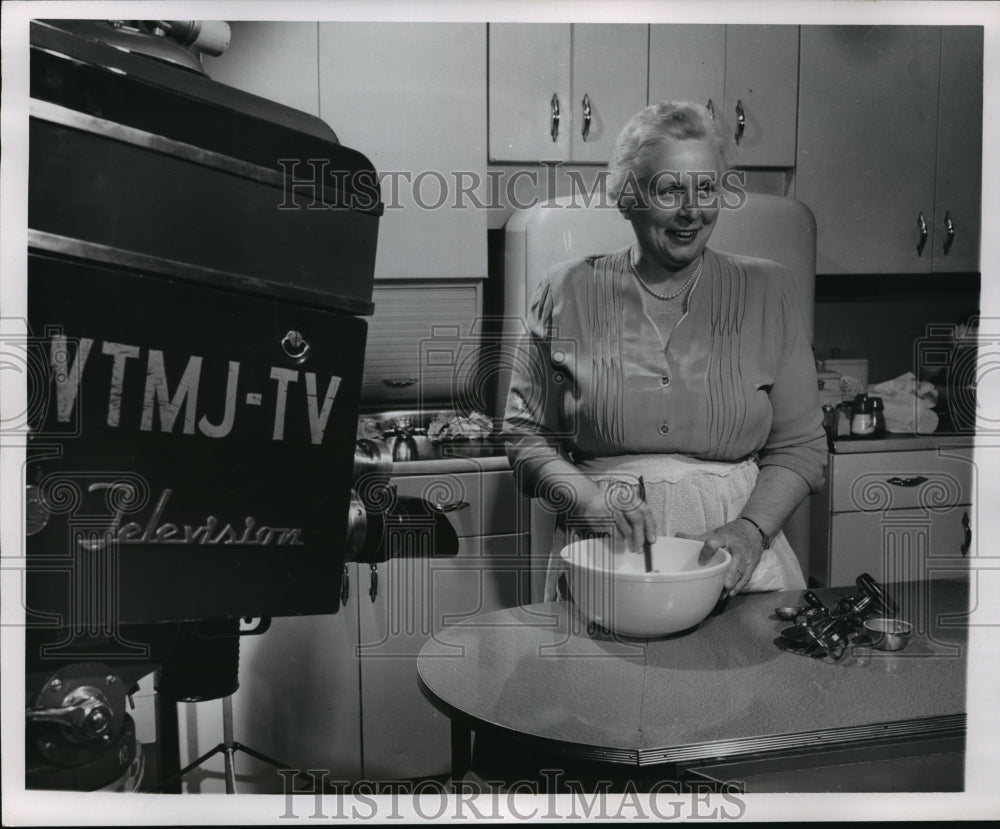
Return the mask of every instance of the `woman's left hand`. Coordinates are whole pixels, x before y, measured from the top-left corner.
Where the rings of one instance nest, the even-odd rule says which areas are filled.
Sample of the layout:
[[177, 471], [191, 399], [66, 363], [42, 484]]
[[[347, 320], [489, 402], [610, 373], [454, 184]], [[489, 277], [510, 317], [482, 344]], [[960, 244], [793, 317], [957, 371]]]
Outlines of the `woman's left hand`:
[[699, 557], [699, 563], [707, 563], [719, 548], [725, 548], [732, 557], [731, 565], [726, 575], [725, 588], [727, 595], [735, 595], [745, 587], [759, 563], [764, 548], [760, 536], [748, 522], [737, 519], [726, 524], [711, 532], [699, 535], [689, 535], [678, 533], [679, 537], [685, 537], [703, 541], [704, 545]]

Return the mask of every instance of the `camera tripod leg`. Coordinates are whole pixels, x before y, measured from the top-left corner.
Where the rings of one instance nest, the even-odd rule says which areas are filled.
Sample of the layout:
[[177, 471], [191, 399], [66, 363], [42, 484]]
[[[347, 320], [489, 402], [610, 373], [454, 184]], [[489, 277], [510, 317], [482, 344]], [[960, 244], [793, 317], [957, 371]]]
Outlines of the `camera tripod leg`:
[[266, 755], [234, 740], [232, 696], [222, 697], [223, 741], [179, 771], [173, 774], [161, 784], [159, 791], [164, 792], [170, 784], [178, 781], [191, 771], [218, 753], [223, 753], [225, 768], [225, 785], [227, 794], [235, 794], [236, 775], [235, 770], [235, 752], [240, 751], [277, 769], [292, 769], [289, 765]]
[[210, 750], [180, 770], [171, 775], [160, 784], [159, 791], [164, 793], [171, 784], [178, 781], [191, 771], [218, 753], [226, 751], [226, 744], [220, 743]]
[[226, 794], [235, 794], [234, 744], [232, 695], [222, 698], [224, 761]]

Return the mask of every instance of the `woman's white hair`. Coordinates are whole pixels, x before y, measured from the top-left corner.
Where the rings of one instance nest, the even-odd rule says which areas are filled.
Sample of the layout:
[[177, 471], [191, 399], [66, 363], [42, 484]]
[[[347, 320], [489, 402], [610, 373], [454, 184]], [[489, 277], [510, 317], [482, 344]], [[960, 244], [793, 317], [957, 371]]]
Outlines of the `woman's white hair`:
[[643, 152], [648, 146], [682, 140], [704, 140], [716, 151], [722, 163], [723, 172], [731, 166], [731, 143], [725, 126], [704, 106], [687, 102], [662, 102], [648, 106], [632, 117], [618, 135], [609, 165], [608, 194], [624, 213], [646, 196], [646, 188], [654, 171], [643, 169]]

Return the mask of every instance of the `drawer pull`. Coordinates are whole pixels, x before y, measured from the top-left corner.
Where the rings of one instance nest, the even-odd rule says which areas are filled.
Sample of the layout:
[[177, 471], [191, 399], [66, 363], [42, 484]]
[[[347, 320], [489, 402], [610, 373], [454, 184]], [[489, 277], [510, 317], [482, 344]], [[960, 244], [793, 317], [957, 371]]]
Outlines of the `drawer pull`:
[[406, 387], [414, 385], [419, 381], [415, 378], [406, 378], [404, 379], [385, 379], [382, 381], [384, 385], [391, 387]]
[[972, 537], [972, 527], [968, 512], [963, 512], [962, 525], [964, 532], [964, 541], [960, 548], [960, 551], [963, 557], [967, 556], [971, 547]]
[[301, 333], [295, 330], [289, 330], [281, 341], [281, 346], [285, 354], [296, 363], [301, 363], [306, 360], [311, 348], [309, 342], [305, 340]]
[[370, 563], [370, 584], [369, 595], [371, 602], [375, 602], [378, 592], [378, 568], [376, 563]]
[[447, 513], [456, 511], [470, 507], [469, 506], [469, 502], [465, 501], [457, 501], [446, 504], [431, 503], [432, 508], [442, 513]]
[[910, 488], [918, 486], [928, 480], [925, 476], [921, 476], [903, 477], [895, 476], [887, 479], [887, 483], [894, 486], [905, 487]]

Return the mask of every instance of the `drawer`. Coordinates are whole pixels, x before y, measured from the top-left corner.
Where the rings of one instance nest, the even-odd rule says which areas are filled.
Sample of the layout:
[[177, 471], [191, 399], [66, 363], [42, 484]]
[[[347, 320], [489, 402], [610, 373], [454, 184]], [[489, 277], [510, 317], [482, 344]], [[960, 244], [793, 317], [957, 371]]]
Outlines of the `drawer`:
[[857, 511], [881, 513], [888, 510], [919, 508], [934, 510], [956, 504], [973, 503], [973, 461], [971, 448], [956, 449], [865, 453], [832, 457], [829, 471], [831, 491], [831, 508], [834, 513]]
[[829, 586], [852, 585], [859, 574], [866, 571], [881, 583], [954, 577], [957, 570], [966, 569], [975, 553], [975, 514], [971, 506], [959, 505], [943, 511], [932, 512], [922, 509], [897, 510], [888, 515], [873, 512], [836, 514], [832, 517]]
[[460, 538], [485, 535], [486, 536], [520, 532], [526, 521], [519, 520], [519, 513], [527, 511], [526, 502], [517, 489], [511, 470], [495, 470], [429, 475], [397, 476], [391, 478], [400, 495], [423, 498], [435, 505], [444, 507]]

